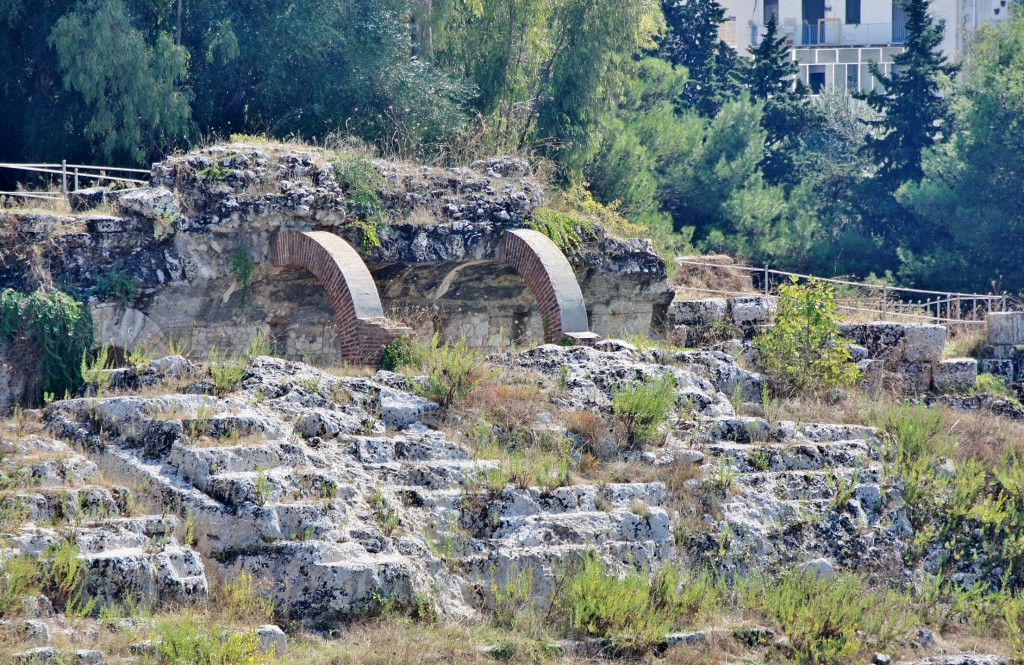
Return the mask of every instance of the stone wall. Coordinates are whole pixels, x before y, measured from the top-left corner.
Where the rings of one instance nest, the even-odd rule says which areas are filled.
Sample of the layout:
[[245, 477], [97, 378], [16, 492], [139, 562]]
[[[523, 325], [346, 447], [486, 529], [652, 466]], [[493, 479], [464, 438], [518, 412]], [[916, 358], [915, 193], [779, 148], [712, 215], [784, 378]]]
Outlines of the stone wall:
[[[543, 189], [522, 161], [501, 159], [479, 162], [466, 169], [441, 169], [373, 161], [387, 186], [381, 193], [387, 223], [378, 226], [379, 247], [365, 244], [361, 216], [336, 181], [328, 154], [305, 148], [231, 145], [209, 148], [154, 164], [151, 186], [110, 197], [112, 214], [44, 215], [5, 215], [0, 246], [0, 288], [31, 289], [43, 274], [86, 297], [99, 324], [99, 340], [122, 348], [174, 338], [201, 354], [214, 347], [230, 352], [242, 351], [261, 329], [271, 332], [280, 355], [327, 364], [340, 362], [342, 353], [330, 296], [311, 273], [299, 267], [271, 265], [271, 241], [281, 231], [326, 231], [337, 234], [359, 249], [381, 294], [385, 314], [419, 326], [419, 332], [468, 337], [472, 343], [486, 343], [498, 335], [524, 343], [544, 340], [543, 317], [525, 279], [498, 261], [499, 241], [506, 229], [521, 223], [543, 199]], [[671, 295], [665, 283], [665, 266], [648, 241], [615, 239], [599, 231], [578, 255], [568, 257], [580, 284], [593, 331], [604, 336], [659, 333]], [[97, 291], [111, 274], [127, 276], [139, 286], [138, 296], [123, 304], [119, 295]], [[239, 259], [250, 264], [247, 285], [232, 266]]]

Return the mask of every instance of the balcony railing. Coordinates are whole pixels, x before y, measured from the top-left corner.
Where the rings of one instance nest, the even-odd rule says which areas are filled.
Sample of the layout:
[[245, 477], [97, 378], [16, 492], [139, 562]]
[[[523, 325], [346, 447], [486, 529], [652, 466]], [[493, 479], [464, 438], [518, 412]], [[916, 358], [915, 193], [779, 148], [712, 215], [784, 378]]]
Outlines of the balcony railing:
[[906, 40], [906, 23], [879, 23], [845, 24], [829, 22], [823, 22], [816, 25], [803, 24], [793, 37], [794, 46], [818, 45], [841, 46], [853, 46], [895, 44], [903, 44]]

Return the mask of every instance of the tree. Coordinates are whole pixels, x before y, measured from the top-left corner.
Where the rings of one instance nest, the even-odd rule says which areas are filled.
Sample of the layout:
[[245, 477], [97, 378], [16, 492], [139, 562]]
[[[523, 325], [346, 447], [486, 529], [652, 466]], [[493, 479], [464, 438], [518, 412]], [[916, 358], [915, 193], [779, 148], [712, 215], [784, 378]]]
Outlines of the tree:
[[48, 41], [56, 52], [65, 87], [79, 94], [87, 107], [89, 119], [84, 128], [84, 135], [97, 146], [104, 159], [143, 163], [182, 141], [192, 133], [190, 95], [179, 85], [187, 72], [188, 54], [165, 33], [159, 34], [154, 44], [148, 44], [142, 32], [135, 28], [124, 0], [89, 0], [56, 21]]
[[759, 45], [747, 48], [752, 58], [749, 66], [742, 70], [740, 78], [754, 100], [764, 101], [764, 108], [761, 125], [766, 132], [766, 149], [762, 167], [767, 182], [775, 184], [796, 181], [794, 161], [800, 148], [800, 136], [813, 122], [814, 116], [808, 102], [809, 97], [807, 88], [798, 77], [799, 66], [792, 58], [785, 35], [779, 35], [776, 15], [772, 14], [766, 26], [766, 33]]
[[850, 360], [850, 352], [839, 328], [839, 318], [832, 285], [812, 280], [806, 284], [799, 284], [794, 276], [791, 283], [780, 284], [778, 306], [774, 325], [754, 341], [764, 367], [769, 375], [796, 390], [827, 390], [855, 383], [859, 376], [859, 369]]
[[870, 65], [870, 71], [880, 82], [884, 92], [872, 91], [863, 97], [873, 109], [883, 115], [879, 119], [867, 121], [869, 125], [877, 128], [880, 132], [867, 138], [867, 149], [878, 167], [878, 178], [886, 191], [892, 192], [903, 182], [920, 180], [922, 174], [921, 161], [924, 150], [948, 138], [950, 133], [948, 101], [942, 96], [942, 85], [957, 72], [958, 67], [949, 64], [939, 48], [943, 38], [944, 21], [933, 19], [929, 12], [930, 0], [896, 0], [903, 3], [907, 18], [905, 50], [894, 57], [893, 72], [887, 76], [875, 62]]
[[989, 291], [994, 285], [1014, 291], [1024, 290], [1024, 264], [1020, 262], [1019, 249], [1024, 239], [1024, 110], [1024, 13], [1012, 12], [1010, 20], [982, 28], [964, 64], [964, 70], [952, 100], [956, 130], [951, 141], [926, 152], [921, 183], [907, 183], [897, 196], [919, 219], [929, 221], [928, 234], [931, 242], [917, 251], [903, 249], [901, 276], [934, 288], [969, 291]]
[[683, 67], [687, 70], [689, 78], [680, 95], [680, 107], [695, 110], [706, 118], [714, 117], [721, 108], [724, 102], [736, 96], [737, 88], [734, 76], [740, 65], [734, 50], [718, 37], [718, 28], [725, 18], [725, 10], [717, 0], [661, 0], [667, 27], [667, 31], [659, 46], [657, 54], [674, 65]]

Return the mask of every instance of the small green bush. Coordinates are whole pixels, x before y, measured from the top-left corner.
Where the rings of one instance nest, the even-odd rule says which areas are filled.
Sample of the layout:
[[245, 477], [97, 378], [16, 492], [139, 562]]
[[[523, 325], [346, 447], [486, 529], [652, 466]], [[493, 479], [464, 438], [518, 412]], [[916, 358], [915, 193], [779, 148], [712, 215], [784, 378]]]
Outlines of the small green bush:
[[35, 555], [23, 554], [15, 556], [11, 556], [0, 561], [0, 617], [7, 617], [16, 613], [23, 598], [38, 592], [42, 575], [39, 558]]
[[534, 210], [531, 218], [524, 223], [526, 227], [544, 234], [565, 253], [578, 253], [586, 240], [594, 236], [594, 222], [548, 208], [539, 208]]
[[761, 363], [768, 374], [797, 390], [827, 390], [856, 383], [860, 370], [852, 363], [846, 340], [842, 339], [839, 328], [839, 317], [831, 285], [813, 280], [801, 286], [794, 277], [790, 283], [780, 285], [778, 308], [774, 326], [754, 341], [760, 353]]
[[612, 409], [624, 431], [627, 448], [634, 449], [655, 438], [660, 428], [675, 405], [677, 397], [675, 390], [676, 384], [673, 375], [666, 374], [655, 379], [647, 378], [642, 383], [617, 387], [613, 390], [612, 401]]
[[435, 334], [429, 346], [418, 349], [415, 354], [419, 368], [427, 374], [426, 379], [418, 388], [418, 392], [424, 397], [438, 403], [445, 410], [467, 395], [490, 376], [490, 372], [485, 368], [483, 353], [469, 347], [464, 337], [454, 344], [448, 341], [441, 345], [439, 335]]
[[160, 622], [153, 632], [152, 641], [156, 648], [158, 662], [164, 665], [269, 665], [277, 661], [273, 653], [262, 653], [258, 648], [258, 640], [253, 630], [240, 632], [220, 627], [207, 628], [194, 615]]
[[815, 571], [793, 571], [774, 581], [764, 575], [738, 584], [736, 591], [742, 606], [763, 614], [779, 625], [785, 633], [794, 652], [793, 661], [810, 665], [827, 665], [853, 662], [867, 649], [884, 650], [912, 626], [912, 614], [906, 611], [906, 599], [893, 591], [868, 587], [861, 577], [852, 575], [820, 576]]
[[214, 389], [217, 395], [223, 395], [235, 389], [245, 375], [247, 368], [247, 364], [244, 358], [231, 357], [214, 347], [208, 352], [208, 368], [209, 374], [214, 384]]
[[580, 636], [608, 637], [619, 648], [643, 652], [663, 642], [665, 636], [672, 628], [679, 611], [677, 590], [680, 577], [677, 569], [669, 565], [658, 572], [652, 581], [647, 575], [631, 571], [620, 577], [612, 573], [596, 554], [588, 553], [576, 571], [565, 579], [562, 595], [556, 600], [571, 632]]
[[380, 364], [381, 369], [392, 371], [397, 371], [402, 368], [412, 366], [416, 363], [416, 349], [414, 341], [410, 335], [403, 335], [394, 339], [385, 347]]
[[141, 288], [139, 280], [123, 271], [115, 270], [98, 276], [92, 292], [101, 299], [111, 299], [119, 301], [123, 307], [127, 308], [140, 294]]
[[340, 151], [334, 155], [331, 163], [337, 182], [344, 190], [348, 201], [358, 206], [362, 218], [352, 223], [360, 228], [362, 234], [361, 245], [364, 249], [371, 249], [380, 246], [380, 241], [377, 232], [377, 225], [384, 221], [383, 204], [379, 193], [385, 186], [385, 181], [371, 161], [364, 156], [352, 152]]

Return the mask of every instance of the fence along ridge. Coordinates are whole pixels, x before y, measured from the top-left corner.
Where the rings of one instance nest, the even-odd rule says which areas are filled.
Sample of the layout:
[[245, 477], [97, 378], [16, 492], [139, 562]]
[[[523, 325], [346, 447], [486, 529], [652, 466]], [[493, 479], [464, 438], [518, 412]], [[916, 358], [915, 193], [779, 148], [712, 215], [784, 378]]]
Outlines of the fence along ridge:
[[[837, 279], [771, 269], [766, 266], [760, 268], [731, 264], [714, 263], [679, 257], [674, 261], [679, 265], [691, 265], [717, 269], [738, 270], [761, 276], [765, 296], [771, 296], [772, 276], [818, 281], [882, 292], [879, 298], [840, 298], [837, 308], [848, 311], [877, 314], [884, 318], [890, 315], [933, 322], [971, 325], [984, 323], [984, 319], [977, 316], [981, 304], [986, 311], [1007, 311], [1007, 299], [1005, 294], [984, 294], [934, 291]], [[925, 302], [907, 303], [897, 299], [890, 299], [889, 294], [895, 292], [936, 297], [932, 301], [929, 297]], [[732, 297], [751, 295], [734, 291], [684, 287], [688, 290]], [[846, 303], [863, 304], [881, 302], [878, 308], [853, 307]], [[966, 319], [959, 316], [967, 303], [971, 318]], [[926, 314], [898, 310], [909, 307], [922, 309]], [[944, 306], [946, 317], [941, 316]], [[895, 308], [892, 312], [889, 308], [890, 304]]]
[[89, 180], [119, 182], [137, 186], [149, 184], [146, 180], [126, 177], [107, 175], [107, 172], [126, 173], [130, 174], [139, 173], [150, 174], [149, 170], [133, 168], [88, 165], [68, 164], [65, 159], [59, 164], [34, 164], [0, 163], [0, 168], [38, 173], [47, 173], [61, 176], [62, 192], [34, 192], [0, 191], [0, 195], [49, 200], [58, 200], [63, 199], [66, 207], [70, 208], [69, 193], [69, 178], [74, 178], [74, 191], [79, 189], [80, 177]]

